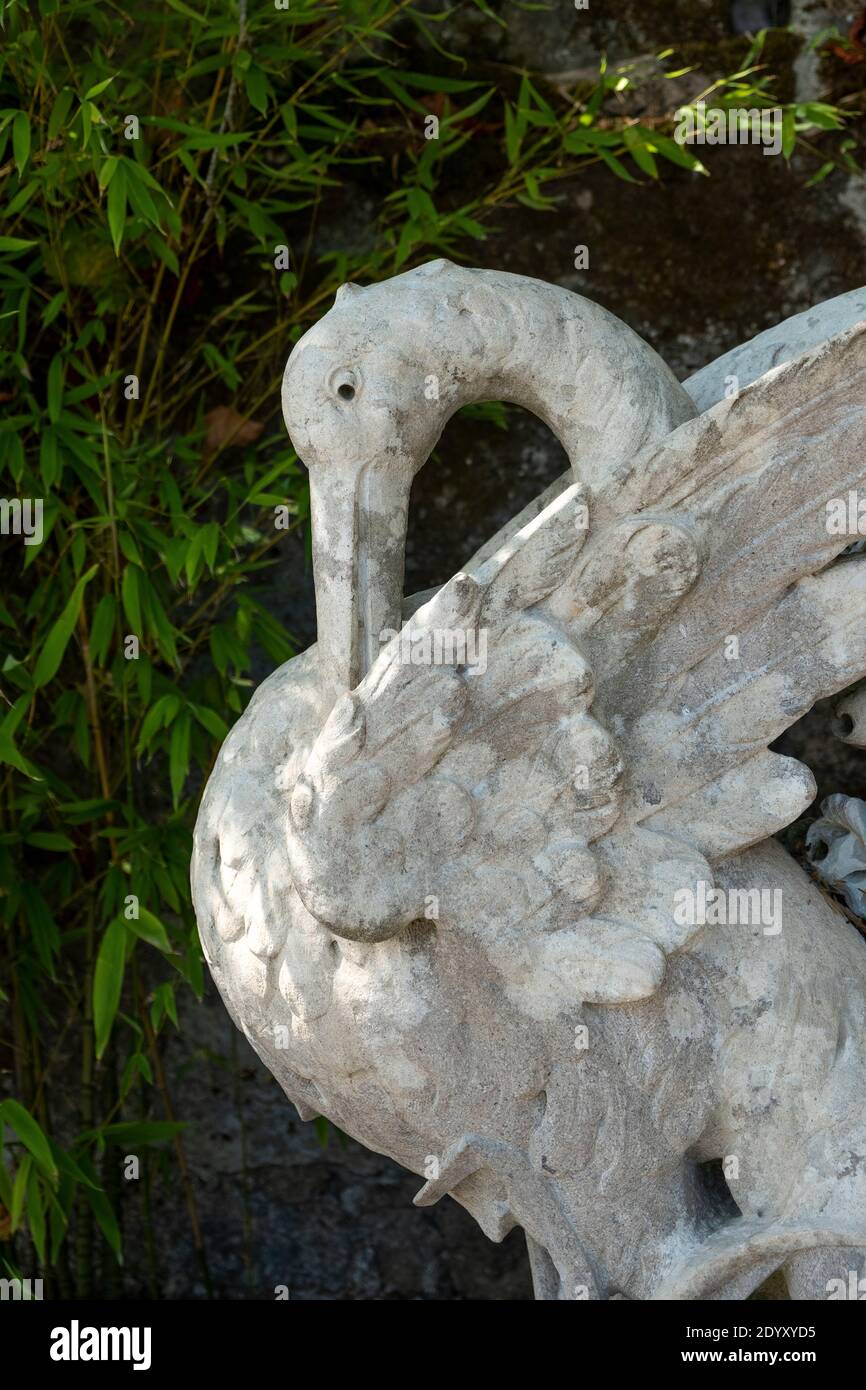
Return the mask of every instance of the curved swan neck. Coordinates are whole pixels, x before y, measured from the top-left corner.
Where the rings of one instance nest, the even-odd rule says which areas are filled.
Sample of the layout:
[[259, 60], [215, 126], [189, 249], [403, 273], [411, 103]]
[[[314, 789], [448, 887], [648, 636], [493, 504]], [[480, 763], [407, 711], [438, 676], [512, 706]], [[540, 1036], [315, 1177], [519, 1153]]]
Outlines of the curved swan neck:
[[643, 445], [663, 438], [696, 410], [661, 359], [635, 333], [600, 307], [554, 285], [501, 272], [468, 270], [441, 260], [363, 290], [349, 284], [340, 291], [333, 309], [299, 342], [287, 365], [283, 386], [284, 416], [300, 456], [308, 465], [322, 686], [338, 693], [354, 687], [375, 659], [383, 634], [400, 626], [407, 510], [413, 475], [429, 456], [450, 416], [464, 404], [493, 398], [522, 405], [545, 421], [567, 450], [576, 479], [594, 495], [621, 482]]
[[534, 413], [548, 425], [564, 446], [577, 476], [595, 491], [609, 478], [612, 470], [629, 462], [643, 445], [661, 437], [696, 413], [692, 401], [661, 358], [639, 336], [603, 308], [560, 287], [509, 273], [466, 269], [437, 261], [414, 275], [429, 274], [429, 290], [439, 299], [432, 326], [424, 325], [424, 348], [431, 351], [442, 410], [439, 430], [462, 405], [493, 399], [515, 403]]

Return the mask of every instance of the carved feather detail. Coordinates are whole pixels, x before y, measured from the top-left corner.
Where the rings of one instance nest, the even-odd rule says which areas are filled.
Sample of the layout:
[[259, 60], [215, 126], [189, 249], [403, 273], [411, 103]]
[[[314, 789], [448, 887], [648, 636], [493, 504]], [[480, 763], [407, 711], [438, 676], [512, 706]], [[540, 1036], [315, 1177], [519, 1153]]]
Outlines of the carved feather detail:
[[[609, 487], [591, 501], [578, 485], [570, 486], [472, 573], [458, 576], [422, 606], [329, 720], [314, 748], [292, 803], [304, 804], [289, 834], [293, 877], [307, 909], [338, 934], [359, 940], [385, 940], [422, 915], [430, 893], [439, 901], [443, 927], [475, 934], [516, 998], [563, 999], [574, 989], [587, 1001], [614, 1002], [644, 997], [660, 984], [666, 955], [685, 946], [698, 928], [679, 922], [673, 910], [676, 891], [712, 881], [711, 863], [766, 837], [798, 815], [815, 792], [808, 770], [767, 752], [767, 745], [812, 704], [866, 672], [866, 564], [842, 563], [815, 578], [846, 542], [827, 532], [825, 502], [866, 477], [866, 329], [859, 328], [754, 383], [742, 396], [684, 424], [629, 472], [618, 494]], [[487, 638], [486, 661], [412, 664], [406, 644], [431, 650], [432, 636], [462, 624]]]

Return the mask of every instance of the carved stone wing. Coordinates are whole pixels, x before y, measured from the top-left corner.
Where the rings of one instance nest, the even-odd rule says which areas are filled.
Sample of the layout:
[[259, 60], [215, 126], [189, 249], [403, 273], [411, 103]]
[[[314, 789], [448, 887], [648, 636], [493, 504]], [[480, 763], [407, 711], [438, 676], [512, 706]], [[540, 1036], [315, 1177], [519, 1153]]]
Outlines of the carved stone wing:
[[474, 933], [511, 997], [534, 1018], [552, 1017], [567, 1001], [620, 1002], [645, 997], [662, 982], [665, 958], [701, 929], [677, 911], [678, 893], [712, 881], [711, 864], [787, 825], [813, 797], [812, 777], [800, 764], [768, 753], [767, 745], [816, 701], [866, 672], [866, 566], [853, 558], [831, 563], [853, 538], [829, 528], [827, 504], [866, 483], [866, 325], [861, 324], [753, 383], [648, 449], [590, 498], [572, 486], [470, 575], [458, 575], [418, 612], [382, 652], [361, 685], [334, 708], [292, 792], [288, 840], [292, 879], [309, 913], [344, 937], [376, 942], [425, 917], [447, 930]]

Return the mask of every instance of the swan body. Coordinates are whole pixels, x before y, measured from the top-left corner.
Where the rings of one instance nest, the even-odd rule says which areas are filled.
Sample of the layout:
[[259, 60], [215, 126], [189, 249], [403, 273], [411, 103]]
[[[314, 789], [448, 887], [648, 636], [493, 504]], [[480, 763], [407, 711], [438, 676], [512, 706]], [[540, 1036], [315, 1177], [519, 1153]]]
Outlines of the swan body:
[[[305, 1118], [319, 1113], [421, 1176], [420, 1205], [450, 1194], [497, 1240], [516, 1224], [526, 1231], [538, 1298], [742, 1298], [780, 1266], [795, 1297], [818, 1297], [866, 1261], [866, 945], [771, 837], [814, 798], [812, 774], [767, 746], [814, 703], [866, 674], [866, 569], [825, 526], [826, 500], [865, 480], [866, 297], [859, 291], [761, 337], [681, 387], [650, 348], [598, 306], [540, 282], [436, 262], [364, 291], [351, 285], [293, 351], [283, 384], [287, 426], [310, 471], [319, 643], [265, 680], [223, 746], [201, 804], [191, 878], [205, 955], [231, 1015]], [[572, 470], [424, 602], [402, 599], [402, 551], [410, 484], [454, 410], [474, 399], [515, 400], [544, 418], [566, 446]], [[485, 633], [485, 660], [405, 661], [439, 633]], [[721, 920], [690, 910], [710, 893], [739, 909]]]

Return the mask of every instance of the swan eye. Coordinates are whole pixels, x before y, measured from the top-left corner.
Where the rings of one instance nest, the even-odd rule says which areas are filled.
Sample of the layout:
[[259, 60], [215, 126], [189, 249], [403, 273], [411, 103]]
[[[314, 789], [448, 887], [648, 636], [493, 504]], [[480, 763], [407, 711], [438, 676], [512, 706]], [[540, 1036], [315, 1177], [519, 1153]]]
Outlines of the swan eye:
[[338, 369], [333, 375], [330, 382], [331, 390], [343, 401], [350, 402], [355, 398], [360, 388], [360, 380], [357, 373], [350, 369]]

